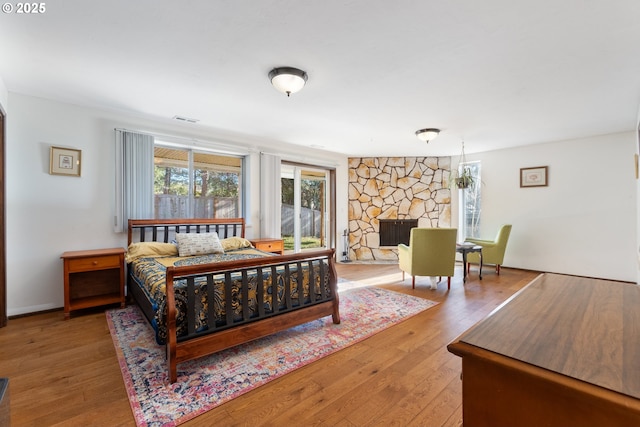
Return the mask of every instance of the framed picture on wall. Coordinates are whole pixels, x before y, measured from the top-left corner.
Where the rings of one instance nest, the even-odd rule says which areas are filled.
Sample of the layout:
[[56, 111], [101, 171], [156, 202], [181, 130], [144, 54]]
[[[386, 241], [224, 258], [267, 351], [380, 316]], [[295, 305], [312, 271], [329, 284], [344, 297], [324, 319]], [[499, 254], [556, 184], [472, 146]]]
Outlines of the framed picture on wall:
[[542, 166], [538, 167], [522, 168], [520, 170], [520, 187], [533, 187], [548, 186], [548, 166]]
[[52, 146], [50, 149], [50, 174], [55, 175], [63, 175], [80, 177], [81, 171], [81, 150], [66, 148]]

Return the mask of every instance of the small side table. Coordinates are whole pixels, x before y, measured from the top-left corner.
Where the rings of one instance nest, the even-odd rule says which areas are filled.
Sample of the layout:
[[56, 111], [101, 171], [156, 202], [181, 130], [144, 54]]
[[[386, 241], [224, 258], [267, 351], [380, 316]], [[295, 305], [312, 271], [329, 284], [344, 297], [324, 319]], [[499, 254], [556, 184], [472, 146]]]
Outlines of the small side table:
[[463, 244], [456, 244], [456, 252], [461, 253], [463, 258], [463, 282], [465, 282], [466, 284], [468, 267], [467, 258], [467, 254], [476, 252], [480, 254], [479, 275], [479, 279], [482, 280], [482, 269], [483, 261], [482, 250], [482, 246], [478, 245], [462, 243]]
[[110, 304], [120, 303], [121, 308], [125, 308], [125, 297], [124, 288], [125, 278], [124, 259], [125, 249], [121, 248], [75, 251], [64, 252], [61, 256], [64, 263], [64, 312], [65, 320], [70, 319], [70, 311]]
[[266, 252], [270, 252], [282, 255], [284, 254], [284, 243], [283, 239], [271, 238], [258, 238], [256, 239], [250, 239], [250, 241], [255, 248]]

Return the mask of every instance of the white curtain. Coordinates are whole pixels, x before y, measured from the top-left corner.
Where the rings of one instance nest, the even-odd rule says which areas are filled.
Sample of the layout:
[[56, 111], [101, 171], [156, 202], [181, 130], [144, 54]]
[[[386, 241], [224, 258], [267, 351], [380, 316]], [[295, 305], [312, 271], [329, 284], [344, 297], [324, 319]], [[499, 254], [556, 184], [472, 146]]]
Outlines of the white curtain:
[[260, 206], [261, 209], [260, 214], [260, 237], [269, 238], [281, 238], [281, 173], [280, 168], [281, 164], [281, 160], [279, 156], [261, 152], [260, 163], [261, 178], [260, 185], [260, 197], [261, 201]]
[[128, 219], [138, 219], [153, 218], [154, 212], [154, 136], [116, 129], [116, 211], [114, 228], [116, 232], [127, 232]]

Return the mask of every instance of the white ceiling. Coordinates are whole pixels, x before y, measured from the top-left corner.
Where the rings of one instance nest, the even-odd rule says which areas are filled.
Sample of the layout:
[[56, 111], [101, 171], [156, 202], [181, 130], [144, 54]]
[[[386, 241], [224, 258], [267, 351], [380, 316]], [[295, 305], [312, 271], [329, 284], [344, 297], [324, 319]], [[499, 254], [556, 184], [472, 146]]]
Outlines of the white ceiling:
[[[459, 154], [462, 138], [468, 153], [500, 148], [634, 130], [640, 101], [640, 1], [636, 0], [228, 0], [111, 0], [107, 1], [61, 0], [47, 2], [43, 14], [0, 13], [0, 76], [9, 91], [88, 106], [114, 108], [133, 115], [171, 121], [175, 114], [201, 120], [196, 124], [184, 124], [202, 133], [218, 131], [255, 141], [274, 140], [354, 155], [402, 156]], [[288, 98], [271, 87], [266, 75], [275, 66], [293, 66], [305, 70], [310, 77], [304, 90]], [[424, 127], [441, 128], [440, 136], [428, 144], [418, 141], [413, 132]]]

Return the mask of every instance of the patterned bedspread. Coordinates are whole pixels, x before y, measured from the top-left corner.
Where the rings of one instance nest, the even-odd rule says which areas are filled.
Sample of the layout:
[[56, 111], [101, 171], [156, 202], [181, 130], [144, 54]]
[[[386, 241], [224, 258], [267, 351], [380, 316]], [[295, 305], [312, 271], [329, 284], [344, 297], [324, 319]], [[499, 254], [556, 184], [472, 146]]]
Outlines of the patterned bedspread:
[[[215, 263], [235, 260], [270, 256], [274, 255], [252, 248], [243, 248], [219, 254], [185, 257], [159, 257], [139, 258], [130, 264], [132, 276], [147, 295], [154, 308], [155, 316], [151, 323], [156, 333], [156, 341], [160, 344], [165, 344], [167, 339], [166, 316], [166, 267], [171, 266], [179, 266]], [[271, 272], [267, 269], [263, 273], [263, 304], [265, 313], [272, 313], [275, 302], [280, 310], [286, 307], [284, 269], [278, 269], [276, 278], [278, 291], [274, 302]], [[207, 329], [210, 321], [208, 317], [209, 305], [206, 279], [196, 283], [196, 331]], [[186, 280], [179, 279], [173, 282], [176, 296], [177, 326], [178, 338], [187, 334], [186, 316], [187, 298]], [[214, 292], [214, 300], [215, 326], [226, 327], [226, 302], [224, 275], [215, 275], [213, 280]], [[290, 299], [297, 306], [299, 298], [298, 293], [302, 288], [304, 301], [308, 302], [312, 299], [309, 290], [309, 268], [302, 268], [302, 287], [298, 283], [298, 274], [294, 265], [289, 271], [291, 284]], [[240, 273], [232, 274], [231, 301], [234, 322], [243, 320], [242, 282]], [[257, 304], [258, 280], [257, 273], [254, 269], [247, 274], [249, 317], [257, 317], [259, 313]], [[314, 264], [314, 275], [313, 294], [320, 295], [321, 290], [320, 277], [317, 264]], [[327, 280], [324, 284], [326, 294], [331, 294]]]

